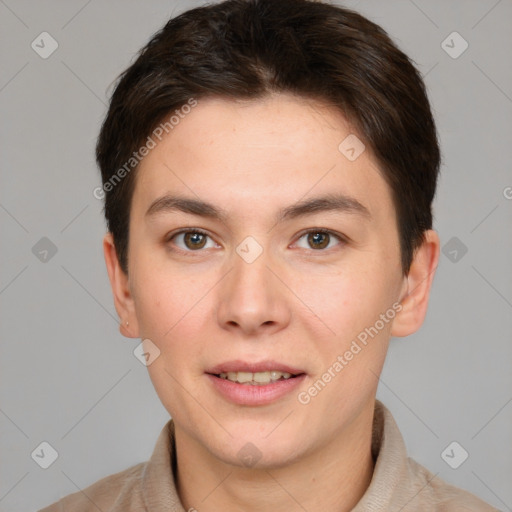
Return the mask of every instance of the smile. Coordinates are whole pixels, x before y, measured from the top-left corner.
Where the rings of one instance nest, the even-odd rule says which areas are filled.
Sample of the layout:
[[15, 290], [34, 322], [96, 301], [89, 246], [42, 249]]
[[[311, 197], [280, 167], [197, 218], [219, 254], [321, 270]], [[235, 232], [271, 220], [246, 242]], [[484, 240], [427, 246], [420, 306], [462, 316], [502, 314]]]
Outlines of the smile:
[[306, 373], [291, 374], [293, 373], [278, 370], [254, 371], [230, 371], [215, 373], [206, 373], [209, 384], [217, 395], [230, 403], [243, 406], [262, 406], [271, 404], [287, 397], [296, 396], [306, 377]]
[[265, 385], [281, 380], [286, 380], [291, 378], [292, 374], [287, 372], [283, 372], [276, 370], [271, 371], [255, 372], [256, 373], [246, 372], [223, 372], [218, 375], [219, 378], [242, 384], [251, 385]]

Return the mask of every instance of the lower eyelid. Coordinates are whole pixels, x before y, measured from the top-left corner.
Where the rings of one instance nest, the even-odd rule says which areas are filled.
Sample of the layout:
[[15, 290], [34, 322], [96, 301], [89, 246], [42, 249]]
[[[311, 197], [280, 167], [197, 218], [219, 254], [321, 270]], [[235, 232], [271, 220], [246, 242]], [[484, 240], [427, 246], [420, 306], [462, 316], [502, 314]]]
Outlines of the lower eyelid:
[[[319, 233], [326, 234], [337, 239], [338, 241], [338, 245], [343, 245], [347, 243], [346, 238], [339, 234], [335, 232], [324, 229], [311, 229], [299, 235], [296, 239], [296, 243], [304, 237], [312, 233]], [[218, 246], [219, 244], [207, 233], [199, 229], [188, 229], [173, 233], [166, 237], [166, 242], [169, 243], [173, 241], [176, 237], [190, 233], [196, 233], [204, 235], [208, 238]], [[178, 247], [179, 250], [189, 253], [201, 252], [205, 249], [199, 249], [195, 251], [188, 249], [183, 249]], [[311, 251], [319, 253], [328, 251], [328, 249], [314, 249], [310, 248]]]
[[[295, 243], [296, 243], [307, 235], [319, 233], [327, 235], [338, 240], [338, 245], [342, 245], [348, 242], [343, 236], [332, 231], [326, 229], [322, 229], [318, 228], [319, 229], [312, 229], [302, 233], [297, 238]], [[314, 249], [310, 248], [310, 250], [319, 253], [326, 252], [330, 249]]]
[[[187, 230], [179, 231], [170, 235], [166, 238], [167, 244], [173, 242], [177, 237], [191, 233], [196, 234], [200, 234], [206, 237], [211, 241], [217, 245], [218, 245], [212, 237], [207, 233], [197, 229], [189, 229]], [[197, 250], [185, 249], [178, 247], [179, 250], [190, 253], [200, 252], [205, 248], [201, 248]]]

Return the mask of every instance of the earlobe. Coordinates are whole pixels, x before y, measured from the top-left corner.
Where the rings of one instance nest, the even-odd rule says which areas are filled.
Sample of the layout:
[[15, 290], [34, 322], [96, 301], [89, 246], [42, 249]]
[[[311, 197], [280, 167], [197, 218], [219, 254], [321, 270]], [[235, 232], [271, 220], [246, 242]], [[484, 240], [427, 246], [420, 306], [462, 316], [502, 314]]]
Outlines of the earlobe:
[[139, 338], [137, 318], [136, 318], [133, 298], [130, 289], [128, 276], [122, 269], [118, 259], [112, 234], [108, 233], [104, 236], [103, 243], [103, 247], [106, 266], [112, 290], [115, 308], [120, 318], [120, 324], [119, 329], [121, 334], [130, 338]]
[[394, 319], [391, 335], [397, 337], [401, 337], [409, 335], [415, 332], [421, 327], [426, 315], [431, 288], [436, 268], [438, 264], [440, 247], [439, 235], [434, 230], [429, 230], [425, 232], [424, 241], [421, 246], [417, 248], [408, 274], [404, 279], [404, 287], [401, 301], [402, 309], [398, 315]]

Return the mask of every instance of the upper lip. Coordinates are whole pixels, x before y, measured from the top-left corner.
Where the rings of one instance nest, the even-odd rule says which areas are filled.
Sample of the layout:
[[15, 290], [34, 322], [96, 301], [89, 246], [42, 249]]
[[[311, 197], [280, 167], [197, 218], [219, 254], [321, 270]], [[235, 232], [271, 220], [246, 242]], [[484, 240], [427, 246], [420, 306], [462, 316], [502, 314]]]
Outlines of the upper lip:
[[223, 362], [207, 370], [206, 373], [217, 375], [221, 373], [234, 372], [244, 372], [253, 373], [269, 371], [277, 371], [289, 373], [293, 375], [297, 375], [306, 373], [302, 370], [276, 361], [268, 360], [257, 362], [247, 362], [240, 360], [233, 360], [231, 361]]

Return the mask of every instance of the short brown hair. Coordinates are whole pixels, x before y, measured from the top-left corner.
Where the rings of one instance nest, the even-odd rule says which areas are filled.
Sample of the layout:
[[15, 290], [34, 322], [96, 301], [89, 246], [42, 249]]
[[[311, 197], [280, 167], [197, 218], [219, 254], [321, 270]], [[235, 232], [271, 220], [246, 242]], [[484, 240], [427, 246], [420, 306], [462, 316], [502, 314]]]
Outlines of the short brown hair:
[[[312, 0], [229, 0], [189, 10], [168, 21], [140, 52], [134, 63], [120, 75], [97, 142], [96, 157], [102, 176], [107, 226], [113, 237], [121, 267], [127, 272], [130, 207], [134, 189], [137, 162], [133, 162], [133, 173], [125, 165], [164, 118], [191, 101], [214, 96], [229, 99], [258, 99], [274, 92], [288, 92], [300, 96], [320, 100], [339, 110], [356, 130], [358, 135], [371, 150], [391, 190], [397, 217], [403, 272], [407, 275], [415, 249], [424, 241], [424, 232], [432, 227], [432, 206], [441, 159], [435, 124], [422, 78], [410, 59], [394, 44], [382, 28], [352, 10]], [[113, 183], [112, 179], [123, 169], [122, 178]]]

